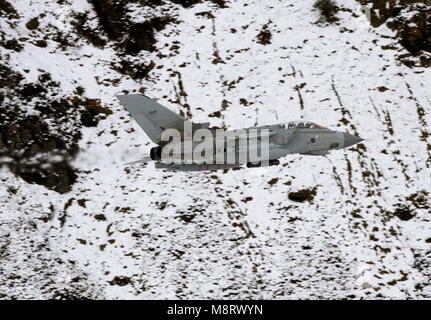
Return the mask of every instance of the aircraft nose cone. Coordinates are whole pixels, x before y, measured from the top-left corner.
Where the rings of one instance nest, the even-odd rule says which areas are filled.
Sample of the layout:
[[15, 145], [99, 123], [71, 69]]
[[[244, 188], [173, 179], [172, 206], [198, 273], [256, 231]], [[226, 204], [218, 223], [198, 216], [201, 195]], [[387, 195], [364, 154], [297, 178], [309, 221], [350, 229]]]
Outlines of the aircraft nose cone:
[[359, 137], [352, 135], [348, 133], [343, 133], [344, 135], [344, 146], [345, 148], [351, 146], [360, 142], [364, 140], [363, 139]]

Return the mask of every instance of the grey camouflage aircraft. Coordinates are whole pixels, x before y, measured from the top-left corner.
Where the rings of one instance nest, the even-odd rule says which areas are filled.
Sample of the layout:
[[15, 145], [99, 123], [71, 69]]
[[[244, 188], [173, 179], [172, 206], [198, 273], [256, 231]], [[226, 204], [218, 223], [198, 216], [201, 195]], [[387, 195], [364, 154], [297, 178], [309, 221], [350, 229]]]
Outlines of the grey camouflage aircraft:
[[[167, 162], [163, 160], [162, 150], [169, 142], [162, 139], [163, 132], [168, 129], [177, 129], [181, 134], [181, 145], [188, 139], [192, 138], [185, 136], [185, 123], [189, 124], [193, 133], [200, 129], [206, 129], [213, 133], [219, 128], [210, 128], [208, 123], [194, 123], [187, 120], [152, 99], [140, 94], [129, 94], [116, 96], [138, 124], [157, 146], [152, 148], [149, 156], [128, 164], [145, 163], [155, 160], [155, 168], [160, 169], [186, 171], [202, 171], [224, 169], [239, 167], [246, 164], [247, 168], [279, 165], [279, 159], [290, 154], [297, 154], [319, 156], [328, 154], [332, 150], [337, 150], [349, 147], [364, 140], [346, 132], [334, 131], [314, 123], [306, 121], [297, 121], [242, 129], [243, 134], [235, 137], [235, 143], [229, 147], [225, 139], [222, 152], [225, 156], [223, 163], [207, 161], [202, 163], [192, 162]], [[253, 137], [260, 145], [264, 145], [268, 151], [268, 161], [254, 161], [247, 155], [244, 162], [239, 160], [239, 141], [251, 141], [252, 137], [251, 131], [259, 133]], [[227, 155], [235, 156], [234, 163], [226, 161]], [[191, 149], [196, 149], [198, 142], [194, 141]], [[224, 131], [228, 133], [233, 131]]]

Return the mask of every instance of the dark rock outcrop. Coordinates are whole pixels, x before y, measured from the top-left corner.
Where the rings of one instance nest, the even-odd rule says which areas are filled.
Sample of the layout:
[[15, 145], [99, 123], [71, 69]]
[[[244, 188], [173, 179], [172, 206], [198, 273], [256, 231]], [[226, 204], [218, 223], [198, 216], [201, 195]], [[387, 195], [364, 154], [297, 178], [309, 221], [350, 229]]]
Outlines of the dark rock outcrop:
[[338, 9], [339, 9], [334, 0], [317, 0], [314, 5], [315, 8], [319, 9], [320, 12], [323, 19], [328, 22], [331, 23], [335, 22], [339, 20], [336, 16]]
[[289, 200], [297, 202], [303, 202], [307, 201], [311, 202], [314, 198], [316, 194], [317, 188], [318, 187], [315, 187], [311, 189], [302, 189], [295, 192], [290, 192], [288, 196]]
[[[126, 54], [135, 54], [142, 50], [149, 51], [154, 51], [156, 41], [154, 33], [160, 31], [173, 19], [169, 17], [156, 17], [140, 23], [135, 23], [128, 18], [126, 6], [129, 1], [107, 0], [90, 0], [98, 17], [100, 26], [110, 40], [115, 41], [118, 47]], [[90, 38], [89, 41], [95, 42], [94, 33], [87, 30], [81, 30], [82, 34]], [[156, 5], [159, 3], [153, 1], [151, 5]]]
[[394, 211], [394, 215], [398, 217], [400, 220], [407, 221], [411, 219], [415, 216], [415, 214], [409, 207], [402, 205], [401, 205]]
[[[389, 28], [395, 31], [401, 45], [408, 51], [411, 56], [417, 56], [424, 52], [431, 52], [431, 3], [427, 0], [409, 0], [405, 1], [389, 0], [360, 0], [361, 5], [368, 5], [370, 8], [370, 22], [373, 27], [378, 27], [386, 22]], [[419, 65], [425, 67], [431, 66], [431, 61], [425, 57], [420, 56], [417, 62], [410, 60], [408, 55], [402, 55], [399, 60], [409, 66]]]
[[[0, 65], [0, 165], [6, 165], [14, 173], [29, 183], [36, 183], [61, 193], [66, 193], [77, 178], [74, 168], [70, 164], [70, 160], [78, 153], [78, 142], [81, 137], [80, 129], [82, 125], [96, 125], [101, 116], [105, 117], [111, 111], [99, 105], [98, 100], [90, 99], [68, 99], [62, 96], [58, 83], [52, 80], [49, 73], [42, 72], [36, 82], [31, 83], [25, 82], [23, 75], [11, 69], [6, 65]], [[26, 109], [21, 108], [22, 104], [26, 104]]]

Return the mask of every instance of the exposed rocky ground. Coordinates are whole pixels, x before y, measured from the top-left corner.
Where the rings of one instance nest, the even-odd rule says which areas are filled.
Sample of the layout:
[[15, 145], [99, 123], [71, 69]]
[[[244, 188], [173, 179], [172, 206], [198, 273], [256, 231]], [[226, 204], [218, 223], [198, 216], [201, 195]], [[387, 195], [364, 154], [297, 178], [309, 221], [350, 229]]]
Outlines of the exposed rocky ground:
[[[108, 0], [0, 1], [0, 298], [88, 299], [101, 298], [431, 298], [431, 227], [430, 222], [431, 132], [431, 4], [427, 1], [224, 1], [174, 0], [118, 1]], [[233, 128], [301, 119], [308, 119], [338, 130], [346, 129], [368, 140], [356, 147], [323, 157], [287, 156], [279, 167], [204, 173], [177, 173], [157, 171], [150, 165], [126, 167], [122, 164], [149, 152], [150, 141], [115, 99], [115, 93], [143, 92], [185, 116], [201, 122], [209, 120], [213, 126]]]
[[[361, 0], [360, 3], [370, 8], [369, 14], [370, 22], [373, 27], [378, 27], [385, 23], [389, 28], [395, 32], [395, 35], [399, 42], [408, 52], [398, 55], [398, 59], [408, 66], [420, 66], [427, 67], [431, 66], [431, 2], [428, 0], [417, 0], [401, 1], [397, 0], [377, 1], [373, 1]], [[385, 48], [390, 50], [390, 47]]]

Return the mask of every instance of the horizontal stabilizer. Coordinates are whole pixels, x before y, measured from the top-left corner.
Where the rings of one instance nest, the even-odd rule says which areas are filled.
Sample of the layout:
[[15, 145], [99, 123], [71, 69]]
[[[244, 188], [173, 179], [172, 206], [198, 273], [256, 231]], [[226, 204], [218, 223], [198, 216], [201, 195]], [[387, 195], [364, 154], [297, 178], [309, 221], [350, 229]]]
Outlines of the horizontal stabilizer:
[[140, 163], [140, 164], [144, 164], [149, 162], [153, 160], [148, 156], [149, 157], [145, 157], [139, 160], [134, 161], [126, 163], [124, 164], [127, 165], [134, 165]]

